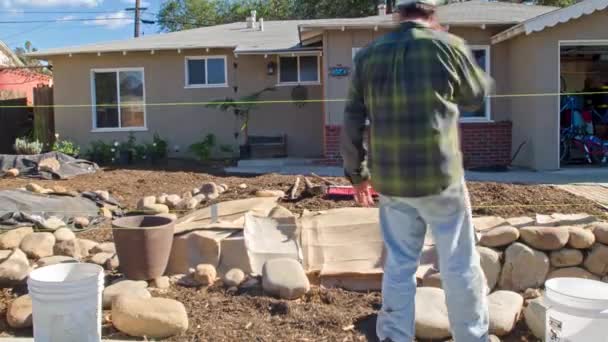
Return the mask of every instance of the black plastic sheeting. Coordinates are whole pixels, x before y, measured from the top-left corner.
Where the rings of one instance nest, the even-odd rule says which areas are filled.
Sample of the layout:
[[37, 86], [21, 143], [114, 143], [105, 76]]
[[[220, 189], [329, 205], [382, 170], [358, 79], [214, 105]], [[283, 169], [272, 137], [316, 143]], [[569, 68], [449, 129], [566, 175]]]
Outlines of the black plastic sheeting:
[[[77, 159], [62, 153], [56, 152], [50, 152], [37, 155], [6, 155], [0, 154], [0, 176], [10, 169], [15, 168], [20, 171], [20, 176], [24, 177], [48, 179], [68, 179], [80, 175], [94, 173], [99, 170], [98, 165], [87, 160]], [[38, 162], [48, 158], [53, 158], [57, 159], [60, 165], [60, 169], [56, 172], [38, 171]]]

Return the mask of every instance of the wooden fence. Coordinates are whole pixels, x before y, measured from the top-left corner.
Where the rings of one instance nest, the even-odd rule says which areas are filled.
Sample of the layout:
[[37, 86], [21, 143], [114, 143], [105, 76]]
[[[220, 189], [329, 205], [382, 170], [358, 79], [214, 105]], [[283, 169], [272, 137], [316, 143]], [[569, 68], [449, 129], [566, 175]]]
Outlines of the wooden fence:
[[10, 154], [14, 153], [13, 147], [15, 139], [19, 137], [28, 136], [32, 133], [33, 123], [33, 117], [31, 107], [27, 107], [27, 98], [21, 98], [17, 99], [0, 100], [0, 154]]
[[54, 142], [55, 136], [53, 98], [53, 87], [45, 85], [41, 85], [33, 89], [34, 111], [34, 137], [44, 144], [46, 146], [51, 146]]

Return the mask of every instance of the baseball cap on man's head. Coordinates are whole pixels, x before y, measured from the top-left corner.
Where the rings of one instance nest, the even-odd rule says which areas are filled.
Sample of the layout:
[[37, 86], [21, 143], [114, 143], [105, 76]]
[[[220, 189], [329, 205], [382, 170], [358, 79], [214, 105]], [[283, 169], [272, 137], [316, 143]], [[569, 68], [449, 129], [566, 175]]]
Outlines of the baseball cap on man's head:
[[397, 0], [396, 6], [399, 7], [406, 7], [418, 4], [435, 7], [441, 5], [445, 2], [442, 0]]

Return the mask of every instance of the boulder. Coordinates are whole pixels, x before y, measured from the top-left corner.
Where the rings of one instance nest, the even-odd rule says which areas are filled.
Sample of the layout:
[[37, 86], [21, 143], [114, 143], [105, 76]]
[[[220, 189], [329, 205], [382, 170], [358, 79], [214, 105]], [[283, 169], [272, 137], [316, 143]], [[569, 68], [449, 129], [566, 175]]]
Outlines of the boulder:
[[90, 254], [92, 249], [96, 247], [98, 244], [97, 242], [90, 240], [77, 238], [79, 239], [75, 239], [80, 246], [80, 251], [82, 255], [82, 257], [86, 257]]
[[35, 259], [51, 256], [53, 255], [53, 247], [55, 243], [55, 237], [52, 233], [46, 232], [39, 232], [30, 234], [24, 237], [20, 245], [20, 249], [30, 258]]
[[24, 283], [30, 271], [30, 266], [26, 255], [19, 249], [15, 249], [9, 257], [0, 264], [0, 288], [5, 287], [10, 287]]
[[195, 280], [203, 286], [212, 286], [215, 281], [217, 277], [217, 273], [216, 269], [213, 265], [209, 264], [201, 264], [197, 266], [193, 276]]
[[163, 298], [132, 298], [129, 296], [120, 296], [114, 302], [112, 306], [112, 323], [118, 330], [131, 336], [142, 337], [157, 339], [165, 338], [183, 333], [188, 329], [188, 318], [186, 310], [183, 304], [175, 300]]
[[580, 250], [574, 249], [565, 248], [560, 250], [551, 252], [550, 257], [551, 265], [555, 267], [568, 267], [580, 265], [583, 261], [583, 254]]
[[418, 339], [424, 339], [443, 340], [451, 336], [447, 307], [445, 301], [445, 295], [442, 289], [430, 287], [422, 287], [417, 289], [415, 297], [415, 334]]
[[59, 161], [55, 158], [46, 158], [41, 160], [38, 164], [38, 170], [41, 171], [55, 173], [59, 171], [61, 167]]
[[66, 227], [66, 223], [64, 221], [57, 217], [52, 216], [39, 223], [43, 227], [42, 228], [55, 231], [56, 230], [63, 227]]
[[100, 199], [106, 202], [108, 202], [111, 200], [109, 192], [104, 190], [98, 190], [94, 192], [98, 197]]
[[538, 288], [543, 284], [549, 271], [550, 264], [549, 259], [545, 253], [533, 249], [521, 243], [516, 242], [507, 248], [505, 254], [505, 260], [498, 286], [502, 289], [516, 291], [523, 291], [528, 288]]
[[473, 217], [473, 224], [476, 231], [485, 231], [497, 227], [507, 225], [507, 221], [504, 218], [496, 216], [485, 216], [481, 217]]
[[548, 275], [547, 280], [555, 278], [561, 278], [565, 277], [570, 278], [578, 278], [596, 280], [600, 280], [600, 277], [597, 276], [582, 268], [578, 267], [569, 267], [565, 268], [561, 268], [551, 271]]
[[90, 253], [93, 254], [104, 252], [107, 253], [112, 253], [112, 254], [116, 253], [116, 248], [114, 243], [112, 242], [103, 242], [105, 243], [100, 243], [98, 244], [90, 250]]
[[502, 226], [494, 228], [482, 232], [480, 237], [479, 244], [486, 247], [499, 247], [506, 246], [518, 240], [520, 236], [519, 229], [512, 226]]
[[602, 244], [596, 243], [587, 257], [584, 262], [585, 268], [591, 272], [599, 276], [603, 276], [608, 274], [608, 246]]
[[424, 276], [422, 280], [422, 286], [425, 287], [429, 287], [442, 288], [441, 276], [439, 272], [435, 272], [431, 271], [432, 272], [427, 272]]
[[218, 186], [221, 194], [222, 193], [223, 193], [227, 191], [228, 189], [229, 191], [229, 186], [227, 184], [223, 183], [219, 185]]
[[136, 297], [137, 298], [151, 298], [151, 293], [147, 290], [148, 284], [146, 281], [141, 281], [123, 280], [106, 287], [103, 291], [102, 299], [103, 309], [111, 309], [113, 300], [119, 296], [126, 296], [130, 298]]
[[150, 204], [152, 205], [147, 205], [140, 208], [140, 210], [144, 212], [147, 215], [169, 214], [169, 208], [167, 205], [161, 204]]
[[155, 288], [162, 289], [166, 289], [170, 287], [170, 282], [169, 277], [165, 276], [162, 276], [154, 279], [150, 282], [150, 286]]
[[281, 258], [266, 260], [262, 268], [262, 285], [265, 292], [271, 295], [286, 299], [296, 299], [307, 293], [310, 289], [310, 284], [302, 265], [297, 261], [293, 259]]
[[593, 232], [595, 236], [597, 242], [599, 242], [608, 245], [608, 222], [596, 222], [589, 226], [589, 227]]
[[176, 208], [181, 201], [181, 197], [179, 195], [173, 194], [168, 196], [167, 196], [165, 200], [165, 204], [170, 208], [172, 209]]
[[246, 276], [244, 272], [240, 269], [236, 268], [234, 268], [225, 273], [222, 279], [223, 284], [227, 287], [232, 287], [237, 286], [237, 287], [245, 280]]
[[32, 327], [33, 323], [32, 318], [32, 300], [30, 295], [24, 295], [17, 298], [12, 302], [8, 306], [6, 317], [7, 322], [10, 327], [17, 329], [28, 328]]
[[183, 274], [188, 273], [189, 268], [194, 268], [200, 264], [210, 264], [216, 267], [219, 263], [220, 257], [220, 241], [212, 232], [204, 231], [195, 231], [193, 232], [174, 236], [171, 252], [166, 272], [168, 274]]
[[257, 190], [255, 194], [256, 197], [274, 197], [283, 198], [285, 195], [284, 191], [278, 190]]
[[62, 263], [70, 263], [79, 262], [75, 258], [67, 256], [59, 255], [55, 255], [57, 256], [52, 256], [39, 259], [36, 263], [37, 268], [38, 267], [43, 267], [57, 264]]
[[541, 250], [556, 250], [565, 246], [569, 239], [569, 229], [562, 227], [534, 227], [528, 226], [520, 229], [521, 240], [522, 240], [531, 247]]
[[11, 168], [5, 172], [5, 177], [14, 178], [18, 177], [20, 173], [18, 169], [14, 168]]
[[14, 252], [11, 250], [0, 250], [0, 263], [1, 263], [10, 257], [10, 255]]
[[212, 182], [208, 182], [208, 183], [203, 184], [200, 189], [200, 193], [201, 193], [207, 196], [212, 195], [219, 195], [219, 191], [218, 186], [216, 183]]
[[107, 261], [111, 259], [114, 255], [114, 253], [100, 252], [99, 253], [95, 253], [91, 258], [91, 262], [100, 266], [105, 267]]
[[555, 213], [550, 216], [557, 221], [557, 225], [561, 226], [578, 225], [588, 224], [597, 220], [592, 216], [585, 213], [569, 214], [565, 214]]
[[500, 254], [496, 251], [492, 249], [485, 247], [477, 247], [480, 256], [481, 266], [485, 275], [487, 283], [488, 289], [491, 291], [496, 285], [500, 276], [501, 268]]
[[45, 189], [41, 186], [35, 183], [30, 183], [26, 185], [26, 190], [31, 192], [38, 193], [43, 193]]
[[90, 224], [90, 220], [86, 217], [76, 217], [73, 219], [73, 223], [76, 228], [86, 228]]
[[506, 220], [508, 225], [518, 228], [524, 227], [527, 226], [531, 226], [535, 225], [535, 221], [534, 219], [527, 216], [520, 216], [522, 217], [517, 217], [509, 218]]
[[504, 336], [510, 333], [515, 327], [520, 315], [524, 301], [523, 297], [519, 293], [508, 291], [496, 291], [488, 296], [488, 303], [490, 318], [490, 333], [500, 336]]
[[76, 259], [82, 259], [82, 254], [80, 248], [80, 244], [74, 239], [70, 240], [59, 241], [55, 244], [53, 248], [53, 254], [56, 255], [72, 257]]
[[142, 210], [146, 208], [147, 207], [152, 206], [156, 204], [156, 197], [154, 196], [146, 196], [142, 198], [137, 202], [137, 209]]
[[596, 239], [594, 234], [591, 230], [580, 227], [568, 227], [570, 235], [568, 242], [568, 246], [578, 249], [587, 249], [592, 247]]
[[165, 204], [166, 206], [166, 201], [168, 196], [170, 196], [167, 194], [162, 194], [156, 197], [156, 203], [159, 204]]
[[53, 233], [57, 242], [64, 241], [73, 240], [77, 237], [75, 235], [70, 229], [66, 228], [60, 228]]
[[201, 201], [197, 194], [197, 197], [189, 198], [185, 198], [178, 204], [177, 209], [180, 210], [193, 210], [197, 208]]
[[523, 312], [525, 321], [526, 324], [532, 333], [539, 339], [544, 340], [545, 336], [546, 320], [546, 312], [549, 307], [545, 303], [543, 297], [539, 297], [528, 302], [528, 304]]
[[32, 227], [23, 227], [19, 228], [15, 228], [7, 231], [0, 235], [0, 249], [13, 249], [19, 247], [24, 237], [34, 232]]

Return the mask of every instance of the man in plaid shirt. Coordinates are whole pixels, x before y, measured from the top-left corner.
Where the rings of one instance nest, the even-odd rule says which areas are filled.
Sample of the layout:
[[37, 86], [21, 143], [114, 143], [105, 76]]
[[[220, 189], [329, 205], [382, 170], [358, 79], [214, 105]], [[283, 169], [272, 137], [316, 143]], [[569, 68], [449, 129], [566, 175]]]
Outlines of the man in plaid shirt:
[[[387, 254], [384, 270], [383, 289], [383, 307], [378, 317], [377, 332], [381, 341], [412, 341], [414, 337], [414, 299], [416, 288], [415, 276], [428, 225], [433, 235], [438, 252], [441, 278], [446, 297], [452, 334], [456, 342], [488, 342], [488, 313], [484, 278], [475, 244], [475, 236], [464, 177], [458, 130], [460, 109], [475, 110], [482, 105], [491, 85], [491, 79], [478, 67], [464, 41], [441, 30], [434, 14], [438, 0], [397, 0], [401, 22], [399, 28], [375, 41], [356, 55], [352, 83], [344, 119], [342, 149], [346, 174], [354, 184], [357, 202], [366, 206], [374, 204], [370, 192], [370, 181], [381, 195], [380, 218]], [[369, 119], [371, 140], [369, 154], [364, 136]]]

